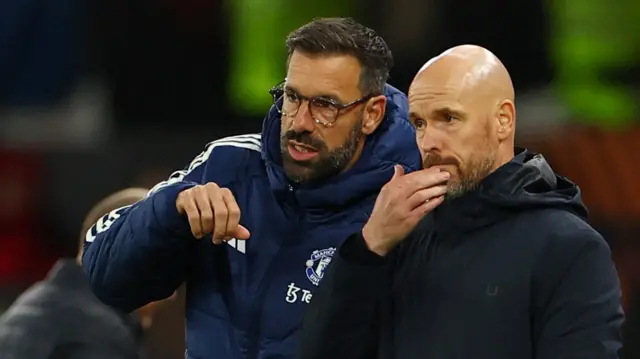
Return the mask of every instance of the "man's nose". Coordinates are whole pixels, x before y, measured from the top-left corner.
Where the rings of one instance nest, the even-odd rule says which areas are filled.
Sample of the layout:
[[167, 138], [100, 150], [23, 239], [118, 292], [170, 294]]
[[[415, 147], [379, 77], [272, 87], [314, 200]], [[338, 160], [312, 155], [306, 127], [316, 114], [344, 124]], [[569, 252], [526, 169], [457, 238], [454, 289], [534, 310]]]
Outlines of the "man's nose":
[[442, 138], [436, 130], [432, 129], [426, 129], [418, 133], [417, 134], [417, 144], [423, 155], [434, 151], [438, 151], [442, 149]]
[[293, 118], [292, 129], [299, 133], [306, 132], [313, 132], [315, 128], [315, 123], [313, 119], [309, 110], [309, 106], [307, 101], [303, 101], [300, 106], [296, 114]]

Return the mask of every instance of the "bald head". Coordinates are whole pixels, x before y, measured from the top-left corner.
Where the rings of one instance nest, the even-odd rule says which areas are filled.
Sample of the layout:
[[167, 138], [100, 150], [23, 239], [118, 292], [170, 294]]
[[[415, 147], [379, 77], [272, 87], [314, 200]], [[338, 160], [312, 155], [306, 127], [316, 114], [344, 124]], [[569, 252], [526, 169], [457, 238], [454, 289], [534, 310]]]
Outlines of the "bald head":
[[474, 45], [460, 45], [447, 50], [441, 54], [429, 60], [418, 72], [413, 82], [412, 86], [422, 81], [428, 81], [435, 77], [446, 77], [445, 81], [451, 84], [455, 84], [460, 87], [461, 92], [472, 92], [483, 97], [514, 101], [514, 90], [511, 78], [507, 70], [500, 60], [490, 51], [482, 47]]
[[418, 71], [410, 87], [409, 94], [410, 118], [416, 127], [418, 144], [422, 153], [425, 167], [440, 166], [451, 173], [450, 187], [452, 196], [459, 195], [473, 188], [489, 173], [510, 160], [513, 156], [515, 121], [514, 90], [508, 71], [499, 59], [487, 49], [473, 45], [462, 45], [450, 49], [431, 59]]
[[85, 236], [89, 229], [103, 216], [116, 209], [131, 205], [145, 198], [145, 197], [149, 190], [144, 188], [128, 188], [114, 193], [99, 201], [88, 213], [83, 222], [80, 241], [80, 248], [78, 256], [78, 260], [80, 263]]

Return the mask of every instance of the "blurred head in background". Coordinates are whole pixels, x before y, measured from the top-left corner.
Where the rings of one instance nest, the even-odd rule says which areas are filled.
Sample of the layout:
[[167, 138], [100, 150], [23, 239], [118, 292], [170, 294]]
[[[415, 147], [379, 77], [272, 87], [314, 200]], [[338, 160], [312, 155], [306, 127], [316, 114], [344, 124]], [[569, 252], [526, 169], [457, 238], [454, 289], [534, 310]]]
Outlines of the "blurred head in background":
[[386, 102], [383, 92], [393, 61], [391, 52], [383, 39], [371, 29], [348, 18], [321, 18], [313, 21], [292, 32], [286, 41], [289, 54], [286, 80], [271, 90], [281, 114], [281, 147], [284, 169], [290, 180], [296, 182], [319, 181], [347, 169], [356, 161], [363, 146], [365, 136], [373, 133], [384, 117]]
[[[85, 218], [82, 229], [80, 241], [80, 249], [77, 258], [78, 263], [82, 265], [82, 256], [85, 238], [86, 234], [92, 226], [108, 213], [126, 206], [130, 206], [143, 199], [144, 199], [149, 190], [145, 188], [129, 188], [117, 192], [105, 198], [95, 205], [89, 212]], [[159, 301], [150, 303], [140, 308], [136, 312], [137, 318], [143, 330], [148, 330], [151, 326], [156, 313], [163, 301]], [[171, 297], [166, 299], [171, 299], [175, 297], [175, 293]]]
[[435, 166], [451, 174], [447, 196], [451, 198], [457, 197], [477, 187], [482, 180], [499, 167], [511, 160], [514, 155], [515, 114], [514, 89], [509, 73], [497, 57], [485, 48], [472, 45], [461, 45], [448, 50], [427, 62], [420, 70], [411, 85], [409, 92], [410, 120], [416, 128], [417, 143], [423, 157], [423, 166], [427, 168]]

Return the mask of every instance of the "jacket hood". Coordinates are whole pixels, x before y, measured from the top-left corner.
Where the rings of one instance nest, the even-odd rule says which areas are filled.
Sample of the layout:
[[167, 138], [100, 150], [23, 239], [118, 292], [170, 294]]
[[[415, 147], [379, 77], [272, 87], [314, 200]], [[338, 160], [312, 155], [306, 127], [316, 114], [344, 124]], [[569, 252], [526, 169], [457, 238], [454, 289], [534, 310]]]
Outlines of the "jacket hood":
[[479, 188], [461, 197], [444, 203], [434, 211], [439, 227], [443, 225], [447, 227], [456, 227], [460, 230], [468, 230], [488, 225], [514, 213], [542, 209], [556, 209], [570, 212], [586, 220], [588, 215], [587, 209], [583, 203], [580, 188], [566, 178], [556, 174], [542, 155], [533, 153], [524, 149], [516, 149], [516, 156], [509, 162], [491, 174], [481, 183]]
[[356, 163], [348, 170], [333, 177], [322, 183], [311, 185], [300, 184], [294, 188], [283, 171], [280, 144], [281, 121], [280, 116], [273, 105], [263, 124], [262, 137], [262, 154], [265, 161], [270, 184], [275, 194], [287, 198], [293, 194], [298, 206], [309, 209], [329, 209], [333, 207], [341, 207], [378, 193], [380, 189], [393, 176], [393, 166], [397, 164], [403, 165], [408, 172], [421, 169], [421, 157], [415, 141], [415, 130], [408, 120], [408, 100], [403, 92], [386, 84], [384, 93], [387, 99], [385, 117], [374, 133], [366, 137], [364, 147]]

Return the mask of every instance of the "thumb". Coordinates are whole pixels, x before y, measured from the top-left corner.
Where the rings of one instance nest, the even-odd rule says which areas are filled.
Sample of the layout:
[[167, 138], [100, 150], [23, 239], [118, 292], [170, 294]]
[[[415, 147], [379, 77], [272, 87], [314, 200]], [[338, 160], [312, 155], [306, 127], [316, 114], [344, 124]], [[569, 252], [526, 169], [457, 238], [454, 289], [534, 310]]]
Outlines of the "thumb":
[[250, 234], [249, 230], [245, 227], [241, 225], [238, 225], [238, 226], [234, 233], [234, 237], [239, 240], [245, 240], [249, 239], [250, 235]]
[[394, 168], [394, 172], [393, 176], [391, 180], [393, 180], [404, 175], [405, 173], [404, 168], [400, 165], [395, 165]]

